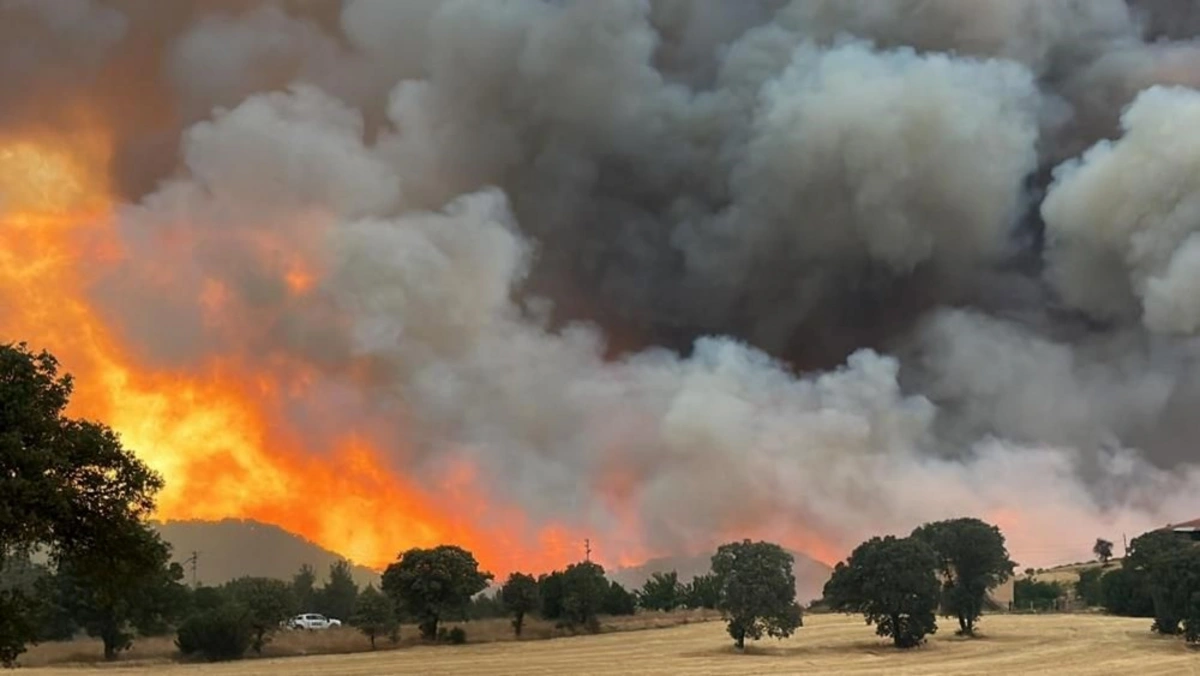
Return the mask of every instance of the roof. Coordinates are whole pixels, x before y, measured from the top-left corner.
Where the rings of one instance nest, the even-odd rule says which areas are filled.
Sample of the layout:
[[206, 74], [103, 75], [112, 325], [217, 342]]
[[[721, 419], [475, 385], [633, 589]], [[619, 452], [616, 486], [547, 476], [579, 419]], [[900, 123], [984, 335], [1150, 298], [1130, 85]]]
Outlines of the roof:
[[1193, 531], [1200, 530], [1200, 519], [1193, 519], [1193, 520], [1170, 525], [1169, 528], [1175, 531]]

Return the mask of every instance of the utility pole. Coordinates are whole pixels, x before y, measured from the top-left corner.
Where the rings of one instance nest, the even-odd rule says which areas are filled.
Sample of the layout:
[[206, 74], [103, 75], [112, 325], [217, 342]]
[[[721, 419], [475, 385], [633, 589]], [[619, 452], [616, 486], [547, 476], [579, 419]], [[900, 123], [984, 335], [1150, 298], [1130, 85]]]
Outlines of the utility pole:
[[590, 562], [590, 556], [591, 550], [590, 543], [590, 539], [585, 539], [585, 561]]
[[183, 560], [185, 564], [190, 564], [193, 589], [197, 588], [197, 567], [199, 551], [193, 551], [188, 559]]
[[1125, 533], [1122, 533], [1123, 545], [1123, 558], [1128, 557], [1128, 542]]

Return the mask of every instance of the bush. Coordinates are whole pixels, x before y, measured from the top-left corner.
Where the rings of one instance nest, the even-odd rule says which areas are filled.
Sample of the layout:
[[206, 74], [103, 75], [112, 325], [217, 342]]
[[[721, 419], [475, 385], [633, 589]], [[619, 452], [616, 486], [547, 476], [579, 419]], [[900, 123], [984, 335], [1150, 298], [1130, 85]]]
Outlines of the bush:
[[1055, 610], [1060, 597], [1064, 596], [1064, 589], [1059, 583], [1038, 581], [1027, 579], [1015, 581], [1014, 588], [1014, 604], [1018, 610], [1030, 609], [1039, 610]]
[[449, 630], [447, 638], [448, 642], [454, 645], [461, 645], [466, 643], [467, 637], [465, 630], [461, 627], [456, 626]]
[[245, 613], [240, 609], [227, 605], [215, 609], [203, 611], [186, 619], [180, 626], [177, 633], [176, 645], [183, 656], [195, 656], [210, 661], [219, 661], [241, 659], [253, 641], [253, 629]]
[[1101, 592], [1105, 609], [1114, 615], [1149, 618], [1154, 617], [1154, 607], [1153, 600], [1133, 572], [1121, 566], [1104, 575], [1100, 580]]

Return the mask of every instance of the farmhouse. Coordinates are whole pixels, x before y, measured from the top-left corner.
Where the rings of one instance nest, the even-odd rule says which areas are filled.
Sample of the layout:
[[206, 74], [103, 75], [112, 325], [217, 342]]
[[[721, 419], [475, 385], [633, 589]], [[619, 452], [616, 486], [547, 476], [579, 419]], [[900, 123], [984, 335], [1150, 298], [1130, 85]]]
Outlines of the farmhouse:
[[1194, 519], [1194, 520], [1166, 526], [1176, 533], [1189, 538], [1194, 541], [1200, 541], [1200, 519]]

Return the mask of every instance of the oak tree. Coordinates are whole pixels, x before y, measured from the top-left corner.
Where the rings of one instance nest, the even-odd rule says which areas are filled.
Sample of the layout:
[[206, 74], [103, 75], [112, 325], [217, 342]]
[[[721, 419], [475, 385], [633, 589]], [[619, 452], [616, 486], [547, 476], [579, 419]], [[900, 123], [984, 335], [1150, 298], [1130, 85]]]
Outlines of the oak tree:
[[441, 545], [431, 549], [413, 548], [402, 553], [397, 561], [389, 565], [383, 574], [381, 584], [382, 591], [397, 602], [404, 611], [416, 618], [421, 636], [427, 640], [436, 639], [439, 620], [448, 615], [464, 616], [472, 597], [486, 588], [493, 575], [480, 569], [475, 557], [468, 551], [455, 545]]
[[757, 640], [765, 635], [775, 638], [786, 638], [802, 625], [802, 610], [795, 600], [795, 579], [793, 571], [794, 558], [777, 544], [766, 542], [752, 542], [748, 540], [721, 545], [712, 557], [711, 564], [719, 591], [718, 608], [728, 623], [727, 629], [738, 649], [744, 648], [746, 638]]
[[942, 606], [945, 613], [958, 619], [960, 635], [973, 636], [975, 632], [975, 623], [982, 614], [988, 591], [1011, 578], [1015, 564], [1010, 560], [1003, 535], [997, 527], [975, 518], [959, 518], [922, 525], [913, 531], [912, 537], [925, 542], [937, 555], [938, 563], [937, 568], [942, 580]]
[[824, 589], [824, 599], [832, 610], [850, 613], [862, 613], [868, 625], [874, 624], [878, 635], [892, 638], [894, 645], [899, 648], [912, 648], [922, 643], [926, 636], [936, 632], [935, 612], [938, 606], [940, 586], [934, 571], [939, 562], [937, 555], [928, 545], [917, 539], [888, 536], [883, 538], [875, 537], [859, 545], [845, 562], [838, 563]]

